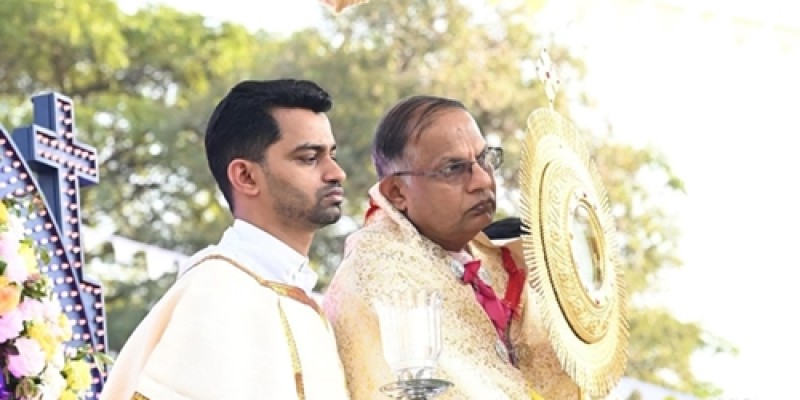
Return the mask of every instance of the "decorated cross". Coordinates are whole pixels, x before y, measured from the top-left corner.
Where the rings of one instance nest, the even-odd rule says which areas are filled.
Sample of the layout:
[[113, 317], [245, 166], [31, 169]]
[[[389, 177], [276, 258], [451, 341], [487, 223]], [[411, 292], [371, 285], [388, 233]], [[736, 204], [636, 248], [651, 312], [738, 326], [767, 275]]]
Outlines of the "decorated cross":
[[551, 108], [554, 106], [555, 97], [561, 82], [558, 77], [553, 63], [546, 48], [541, 51], [539, 58], [536, 63], [536, 69], [537, 77], [544, 86], [545, 92]]
[[[80, 187], [97, 183], [99, 179], [96, 150], [76, 140], [75, 118], [73, 104], [69, 98], [54, 92], [33, 97], [34, 124], [13, 130], [13, 140], [0, 126], [0, 146], [2, 153], [0, 160], [0, 197], [31, 197], [45, 201], [25, 219], [26, 233], [50, 254], [49, 264], [43, 266], [41, 271], [50, 277], [54, 285], [54, 291], [73, 326], [70, 346], [89, 345], [93, 351], [106, 352], [105, 319], [102, 286], [83, 275], [84, 255], [81, 239]], [[101, 391], [104, 380], [101, 370], [95, 367], [92, 371], [93, 381], [88, 397], [93, 398]]]
[[14, 139], [31, 167], [35, 171], [44, 196], [64, 237], [67, 251], [75, 255], [77, 261], [81, 261], [82, 255], [80, 237], [80, 206], [79, 185], [87, 186], [98, 183], [98, 173], [95, 149], [87, 146], [76, 140], [74, 126], [75, 122], [73, 104], [70, 99], [58, 94], [50, 94], [33, 97], [34, 111], [34, 125], [14, 130]]

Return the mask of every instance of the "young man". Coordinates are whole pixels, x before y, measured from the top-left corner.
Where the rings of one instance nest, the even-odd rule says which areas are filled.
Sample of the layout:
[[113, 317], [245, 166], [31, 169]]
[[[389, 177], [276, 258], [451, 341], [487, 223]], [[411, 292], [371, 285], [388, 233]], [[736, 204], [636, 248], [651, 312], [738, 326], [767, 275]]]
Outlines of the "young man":
[[333, 106], [329, 95], [312, 81], [288, 80], [246, 81], [237, 84], [217, 106], [208, 124], [205, 141], [208, 164], [236, 220], [226, 231], [218, 245], [211, 246], [193, 256], [173, 286], [139, 325], [122, 349], [101, 395], [101, 399], [347, 399], [348, 394], [331, 327], [309, 295], [318, 278], [308, 265], [307, 253], [316, 230], [337, 221], [341, 214], [343, 171], [336, 162], [336, 145], [326, 113]]
[[506, 248], [495, 245], [481, 231], [492, 223], [495, 211], [495, 172], [502, 162], [502, 149], [488, 146], [474, 119], [460, 102], [440, 97], [416, 96], [400, 101], [383, 118], [376, 130], [373, 147], [373, 159], [380, 181], [369, 190], [370, 206], [364, 227], [348, 237], [344, 258], [326, 294], [323, 306], [334, 328], [353, 399], [373, 399], [381, 386], [397, 380], [383, 356], [381, 336], [374, 305], [378, 298], [393, 290], [438, 289], [443, 296], [441, 324], [442, 346], [436, 377], [455, 384], [438, 399], [532, 399], [537, 392], [547, 399], [578, 399], [578, 387], [561, 368], [526, 292], [525, 269], [518, 244], [516, 257], [510, 246]]

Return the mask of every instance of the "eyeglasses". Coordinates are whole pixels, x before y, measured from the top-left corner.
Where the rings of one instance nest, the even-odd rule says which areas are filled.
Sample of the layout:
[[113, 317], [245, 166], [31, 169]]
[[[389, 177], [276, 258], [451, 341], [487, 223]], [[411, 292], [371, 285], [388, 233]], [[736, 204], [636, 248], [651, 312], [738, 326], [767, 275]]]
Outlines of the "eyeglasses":
[[496, 147], [487, 147], [474, 161], [464, 160], [450, 162], [436, 170], [432, 171], [422, 171], [418, 172], [412, 171], [401, 171], [391, 174], [391, 176], [424, 176], [443, 180], [449, 183], [461, 182], [465, 178], [472, 175], [473, 165], [477, 163], [487, 173], [491, 174], [502, 165], [503, 159], [503, 152], [502, 148]]

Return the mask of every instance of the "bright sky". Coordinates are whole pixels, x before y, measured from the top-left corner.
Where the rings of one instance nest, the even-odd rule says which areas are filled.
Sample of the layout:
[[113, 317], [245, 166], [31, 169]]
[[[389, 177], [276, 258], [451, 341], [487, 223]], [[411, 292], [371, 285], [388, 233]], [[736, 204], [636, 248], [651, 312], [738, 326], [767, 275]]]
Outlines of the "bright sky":
[[796, 286], [800, 274], [797, 258], [792, 255], [800, 219], [791, 206], [800, 165], [794, 135], [800, 133], [797, 96], [800, 91], [800, 19], [788, 24], [786, 8], [774, 1], [718, 2], [698, 1], [605, 1], [592, 3], [581, 26], [570, 26], [569, 34], [587, 45], [589, 78], [600, 101], [600, 110], [608, 115], [618, 134], [636, 142], [650, 143], [663, 150], [687, 185], [687, 200], [679, 206], [684, 237], [680, 249], [687, 266], [664, 283], [665, 300], [679, 316], [697, 321], [741, 348], [739, 358], [703, 357], [696, 359], [697, 374], [720, 384], [726, 391], [725, 399], [779, 399], [796, 397], [796, 377], [789, 373], [797, 368], [782, 368], [777, 365], [794, 362], [800, 355], [793, 332], [788, 329], [800, 300]]
[[[800, 359], [793, 332], [787, 328], [800, 304], [798, 260], [791, 252], [797, 244], [798, 211], [793, 208], [800, 159], [793, 135], [800, 133], [800, 24], [779, 0], [724, 1], [702, 0], [562, 0], [549, 2], [547, 25], [568, 40], [584, 46], [592, 93], [599, 101], [597, 112], [607, 115], [618, 135], [634, 142], [652, 144], [664, 151], [680, 177], [686, 181], [688, 194], [685, 201], [672, 205], [679, 214], [684, 237], [681, 250], [686, 267], [663, 281], [664, 301], [682, 318], [701, 322], [706, 328], [734, 343], [742, 351], [737, 358], [701, 356], [696, 361], [697, 374], [725, 388], [725, 399], [784, 399], [796, 392], [795, 367], [778, 367]], [[261, 1], [243, 0], [163, 0], [174, 7], [277, 32], [285, 32], [315, 23], [324, 9], [316, 0]], [[122, 7], [129, 10], [150, 2], [146, 0], [119, 0]], [[366, 7], [380, 7], [385, 0], [372, 0]]]

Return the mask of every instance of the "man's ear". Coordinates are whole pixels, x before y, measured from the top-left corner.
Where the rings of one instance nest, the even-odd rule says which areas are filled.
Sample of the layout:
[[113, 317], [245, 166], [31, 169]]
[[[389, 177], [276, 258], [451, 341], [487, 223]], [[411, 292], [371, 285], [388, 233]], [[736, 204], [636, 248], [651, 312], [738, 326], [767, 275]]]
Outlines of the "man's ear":
[[402, 212], [405, 212], [407, 208], [407, 204], [405, 192], [406, 186], [403, 181], [402, 178], [394, 176], [390, 176], [381, 180], [379, 184], [379, 190], [384, 197], [398, 210]]
[[242, 159], [234, 159], [229, 164], [227, 170], [227, 175], [230, 182], [232, 192], [237, 192], [247, 196], [254, 196], [258, 194], [260, 190], [257, 180], [255, 168], [259, 168], [256, 164]]

